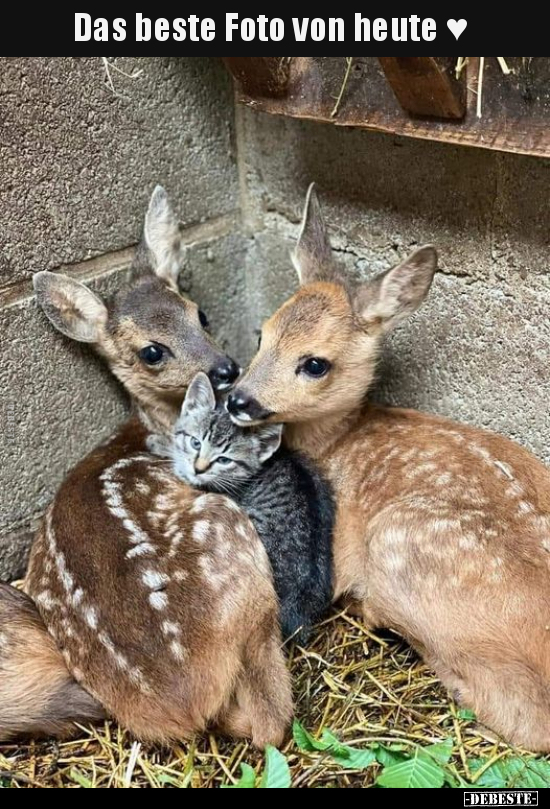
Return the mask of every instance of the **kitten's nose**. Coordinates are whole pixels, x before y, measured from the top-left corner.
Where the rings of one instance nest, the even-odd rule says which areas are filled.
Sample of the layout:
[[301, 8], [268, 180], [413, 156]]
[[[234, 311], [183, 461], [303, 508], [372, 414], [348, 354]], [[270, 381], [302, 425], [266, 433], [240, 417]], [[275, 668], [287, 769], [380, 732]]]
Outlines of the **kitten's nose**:
[[208, 462], [198, 457], [194, 464], [194, 470], [196, 475], [200, 475], [206, 472], [209, 467]]
[[240, 372], [240, 368], [234, 361], [229, 358], [225, 358], [210, 369], [208, 375], [213, 385], [216, 390], [223, 390], [230, 386], [237, 378]]
[[249, 396], [243, 391], [238, 390], [228, 396], [226, 407], [227, 411], [237, 420], [250, 421], [261, 421], [271, 416], [271, 412], [262, 407], [253, 397]]

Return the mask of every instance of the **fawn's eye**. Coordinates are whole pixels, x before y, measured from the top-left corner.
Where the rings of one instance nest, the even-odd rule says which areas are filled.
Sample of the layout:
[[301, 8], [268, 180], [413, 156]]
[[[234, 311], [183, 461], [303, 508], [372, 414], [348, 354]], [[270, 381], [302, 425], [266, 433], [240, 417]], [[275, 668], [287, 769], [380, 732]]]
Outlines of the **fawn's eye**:
[[165, 356], [165, 350], [160, 346], [156, 344], [150, 344], [139, 351], [139, 356], [142, 361], [151, 366], [158, 365], [162, 361]]
[[199, 451], [200, 450], [202, 445], [201, 444], [200, 440], [194, 437], [190, 437], [190, 446], [191, 446], [193, 450]]
[[217, 459], [217, 463], [218, 463], [223, 466], [227, 466], [232, 463], [231, 459], [225, 456], [219, 456]]
[[204, 329], [208, 329], [209, 325], [209, 321], [207, 315], [202, 310], [198, 310], [198, 315], [200, 323], [203, 328]]
[[330, 361], [320, 358], [314, 358], [309, 358], [302, 363], [298, 370], [298, 371], [302, 371], [307, 375], [313, 378], [320, 378], [326, 375], [331, 367]]

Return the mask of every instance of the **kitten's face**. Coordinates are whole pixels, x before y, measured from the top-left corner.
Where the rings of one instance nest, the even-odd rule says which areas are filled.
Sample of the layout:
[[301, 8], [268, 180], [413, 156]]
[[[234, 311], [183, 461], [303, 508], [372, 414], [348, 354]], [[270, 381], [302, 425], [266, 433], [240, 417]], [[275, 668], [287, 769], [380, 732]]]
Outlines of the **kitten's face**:
[[193, 487], [231, 494], [258, 473], [262, 466], [280, 446], [282, 431], [281, 425], [269, 425], [256, 430], [239, 428], [233, 424], [223, 404], [217, 405], [210, 381], [205, 374], [198, 374], [189, 389], [176, 425], [172, 453], [175, 474]]

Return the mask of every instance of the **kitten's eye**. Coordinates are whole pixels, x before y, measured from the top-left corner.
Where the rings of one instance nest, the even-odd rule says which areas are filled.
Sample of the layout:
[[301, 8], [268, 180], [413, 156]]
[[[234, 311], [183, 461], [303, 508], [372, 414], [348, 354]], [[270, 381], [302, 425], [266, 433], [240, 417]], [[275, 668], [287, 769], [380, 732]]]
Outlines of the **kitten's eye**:
[[231, 459], [225, 456], [221, 456], [217, 458], [217, 462], [221, 465], [226, 466], [230, 465], [233, 461]]
[[261, 332], [258, 338], [258, 340], [257, 349], [259, 350], [261, 348], [262, 338]]
[[331, 365], [329, 361], [321, 358], [317, 358], [313, 357], [308, 359], [298, 368], [298, 372], [302, 371], [307, 375], [313, 378], [320, 378], [324, 376], [329, 372]]
[[165, 356], [165, 350], [160, 346], [156, 344], [150, 344], [139, 351], [139, 356], [142, 361], [151, 366], [158, 365], [162, 361]]
[[203, 329], [208, 329], [209, 325], [209, 321], [207, 315], [201, 310], [199, 310], [198, 313], [199, 320]]
[[191, 436], [190, 440], [190, 444], [193, 450], [199, 451], [201, 448], [201, 442], [196, 438]]

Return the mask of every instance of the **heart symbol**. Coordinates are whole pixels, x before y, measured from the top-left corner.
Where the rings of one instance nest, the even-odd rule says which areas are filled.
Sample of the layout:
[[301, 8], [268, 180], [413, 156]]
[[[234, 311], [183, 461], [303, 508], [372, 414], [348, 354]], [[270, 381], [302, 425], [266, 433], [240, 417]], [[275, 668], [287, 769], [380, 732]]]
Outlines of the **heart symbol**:
[[468, 23], [465, 19], [456, 20], [452, 19], [448, 19], [447, 24], [448, 28], [458, 41], [459, 38], [466, 28]]

